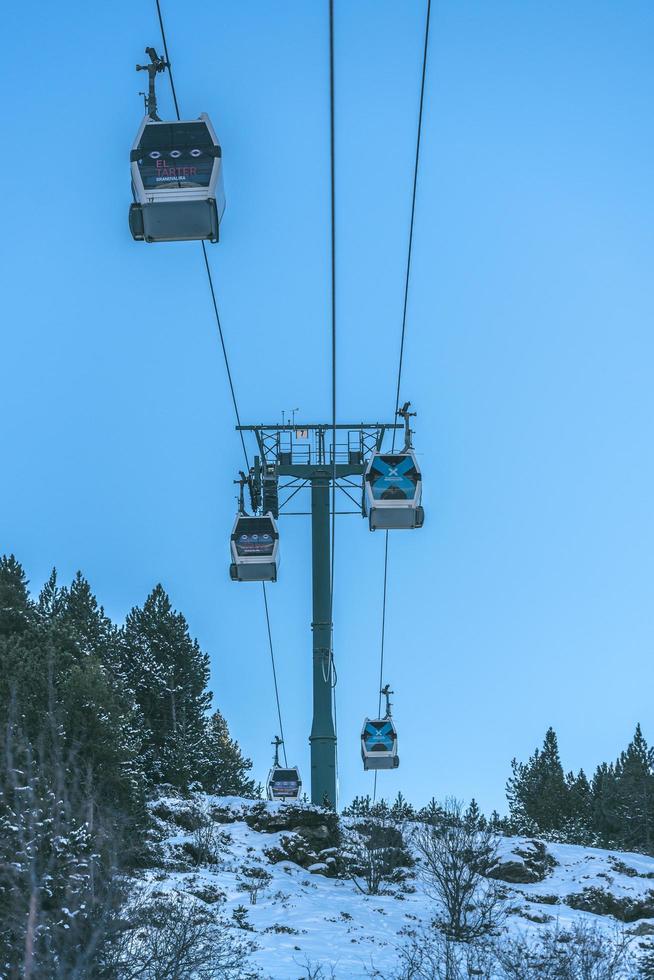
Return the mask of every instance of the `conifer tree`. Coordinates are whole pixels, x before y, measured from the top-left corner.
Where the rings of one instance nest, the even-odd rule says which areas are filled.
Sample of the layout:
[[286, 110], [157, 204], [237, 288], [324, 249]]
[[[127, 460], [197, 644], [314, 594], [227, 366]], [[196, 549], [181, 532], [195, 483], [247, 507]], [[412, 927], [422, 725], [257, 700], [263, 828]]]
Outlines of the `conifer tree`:
[[415, 818], [415, 812], [413, 807], [406, 799], [400, 790], [398, 793], [392, 805], [390, 812], [390, 816], [392, 820], [403, 822]]
[[639, 960], [638, 966], [639, 970], [638, 974], [639, 980], [654, 980], [654, 945], [650, 941], [647, 945]]
[[473, 829], [484, 830], [487, 826], [487, 821], [480, 809], [475, 799], [473, 798], [463, 815], [464, 823]]
[[594, 813], [593, 796], [590, 784], [583, 769], [576, 775], [570, 771], [566, 776], [568, 814], [565, 826], [565, 837], [567, 842], [581, 844], [589, 844], [594, 842]]
[[13, 555], [0, 557], [0, 637], [6, 637], [19, 634], [25, 631], [34, 620], [36, 614], [34, 605], [30, 599], [28, 592], [28, 584], [24, 570]]
[[654, 781], [653, 768], [654, 762], [653, 751], [649, 748], [638, 723], [633, 740], [620, 756], [615, 768], [617, 791], [616, 811], [620, 827], [621, 844], [628, 849], [644, 848], [648, 853], [652, 850], [654, 826]]
[[255, 795], [255, 781], [247, 776], [253, 766], [251, 760], [244, 757], [238, 743], [230, 737], [228, 726], [221, 712], [216, 709], [207, 723], [207, 761], [205, 771], [200, 774], [202, 785], [208, 792], [224, 796], [230, 795], [251, 798]]
[[64, 591], [58, 584], [56, 568], [53, 568], [49, 578], [43, 586], [39, 595], [37, 606], [40, 617], [46, 621], [57, 619], [62, 613], [65, 606], [65, 598]]
[[536, 750], [527, 763], [519, 763], [514, 759], [512, 763], [512, 775], [507, 784], [507, 793], [512, 821], [518, 831], [544, 833], [563, 830], [569, 817], [569, 806], [568, 789], [560, 759], [556, 734], [550, 726], [546, 734], [542, 750]]
[[208, 656], [200, 650], [197, 641], [191, 639], [185, 618], [174, 610], [162, 585], [157, 585], [141, 608], [135, 608], [129, 613], [123, 632], [122, 653], [122, 669], [142, 713], [149, 752], [150, 773], [155, 782], [164, 782], [187, 789], [192, 781], [201, 779], [208, 757], [206, 713], [211, 701], [211, 694], [207, 689], [209, 670]]
[[[55, 727], [68, 749], [74, 749], [86, 783], [87, 799], [92, 802], [87, 816], [92, 826], [99, 811], [130, 818], [137, 827], [145, 821], [144, 799], [147, 786], [143, 768], [140, 723], [128, 692], [111, 676], [102, 663], [102, 649], [94, 650], [94, 639], [87, 640], [67, 609], [68, 590], [58, 588], [54, 572], [46, 584], [36, 606], [22, 598], [21, 604], [27, 615], [14, 620], [14, 633], [0, 637], [0, 715], [4, 720], [13, 709], [20, 718], [25, 737], [33, 745], [52, 746]], [[24, 581], [24, 576], [16, 574], [16, 566], [10, 566], [13, 582]], [[88, 590], [90, 607], [96, 601]], [[5, 571], [9, 562], [3, 560], [0, 566]]]
[[62, 591], [60, 612], [63, 622], [73, 630], [84, 653], [92, 653], [100, 658], [104, 665], [108, 667], [113, 666], [114, 656], [113, 648], [117, 647], [117, 631], [109, 618], [105, 615], [104, 610], [98, 603], [85, 577], [78, 571], [70, 587]]
[[593, 804], [592, 824], [602, 843], [607, 846], [614, 845], [619, 841], [620, 831], [618, 811], [618, 789], [615, 768], [614, 764], [601, 763], [596, 770], [591, 785]]

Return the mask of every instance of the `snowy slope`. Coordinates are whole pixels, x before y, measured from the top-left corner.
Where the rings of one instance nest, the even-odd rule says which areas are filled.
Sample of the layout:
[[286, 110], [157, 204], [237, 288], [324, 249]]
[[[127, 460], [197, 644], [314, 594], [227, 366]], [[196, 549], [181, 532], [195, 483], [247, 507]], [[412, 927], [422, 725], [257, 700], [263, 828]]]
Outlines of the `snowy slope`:
[[[363, 896], [352, 881], [323, 876], [324, 862], [309, 871], [288, 860], [271, 863], [264, 851], [278, 846], [285, 832], [264, 833], [250, 828], [242, 817], [256, 804], [238, 799], [197, 796], [194, 806], [220, 813], [215, 863], [193, 867], [184, 849], [193, 839], [193, 832], [183, 829], [189, 802], [167, 797], [155, 806], [162, 835], [163, 868], [147, 872], [148, 885], [162, 891], [174, 890], [211, 899], [218, 893], [224, 895], [223, 914], [230, 919], [237, 906], [246, 906], [251, 933], [233, 927], [240, 937], [252, 939], [258, 947], [251, 958], [264, 977], [276, 980], [293, 980], [306, 976], [306, 962], [334, 967], [337, 980], [364, 978], [373, 963], [388, 969], [396, 960], [396, 948], [403, 942], [402, 931], [430, 922], [430, 903], [417, 877], [407, 894]], [[548, 870], [542, 881], [506, 884], [507, 900], [512, 910], [507, 923], [508, 932], [531, 932], [558, 921], [562, 924], [585, 918], [613, 933], [617, 920], [609, 915], [570, 908], [565, 902], [589, 889], [602, 889], [590, 895], [604, 899], [607, 893], [629, 903], [633, 919], [624, 928], [638, 936], [654, 933], [654, 915], [654, 892], [654, 858], [560, 844], [546, 844]], [[264, 867], [273, 877], [253, 906], [239, 887], [239, 871], [244, 865]], [[525, 838], [505, 838], [501, 844], [501, 861], [521, 875], [520, 866], [537, 845]], [[274, 816], [282, 804], [267, 804], [268, 812]]]

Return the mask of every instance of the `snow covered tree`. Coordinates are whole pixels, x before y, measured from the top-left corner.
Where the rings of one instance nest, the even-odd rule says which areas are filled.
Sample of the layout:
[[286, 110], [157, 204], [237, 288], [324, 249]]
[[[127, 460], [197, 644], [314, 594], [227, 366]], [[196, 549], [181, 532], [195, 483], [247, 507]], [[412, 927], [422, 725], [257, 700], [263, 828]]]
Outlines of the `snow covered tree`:
[[248, 778], [248, 774], [252, 768], [252, 761], [244, 757], [237, 742], [230, 737], [228, 726], [220, 711], [216, 710], [207, 723], [207, 761], [205, 770], [201, 775], [201, 781], [204, 788], [209, 792], [224, 796], [231, 795], [251, 798], [255, 796], [255, 784], [253, 779]]
[[571, 843], [582, 844], [593, 844], [595, 836], [593, 796], [590, 784], [582, 768], [576, 776], [571, 772], [567, 774], [566, 779], [568, 794], [568, 815], [565, 826], [565, 840]]
[[640, 957], [639, 962], [639, 970], [638, 977], [642, 980], [654, 980], [654, 945], [650, 941]]
[[208, 756], [206, 713], [211, 701], [211, 694], [207, 689], [209, 674], [209, 659], [189, 633], [188, 625], [183, 615], [173, 610], [169, 598], [161, 585], [157, 585], [141, 608], [134, 608], [128, 615], [123, 632], [121, 667], [142, 713], [149, 753], [149, 770], [154, 782], [165, 782], [187, 790], [193, 781], [201, 780]]
[[57, 717], [49, 717], [49, 740], [43, 738], [34, 746], [21, 729], [15, 706], [11, 706], [7, 724], [0, 733], [0, 749], [3, 764], [0, 770], [0, 962], [7, 971], [3, 976], [45, 978], [61, 980], [74, 976], [91, 976], [89, 968], [102, 933], [102, 923], [112, 903], [111, 837], [97, 827], [94, 831], [87, 819], [89, 805], [83, 778], [79, 778], [78, 758], [66, 745], [63, 727]]
[[[55, 575], [51, 575], [37, 606], [33, 607], [26, 623], [19, 623], [18, 631], [0, 638], [0, 717], [4, 723], [13, 704], [26, 738], [33, 745], [41, 745], [43, 753], [53, 742], [54, 718], [66, 746], [75, 750], [79, 765], [83, 767], [92, 812], [87, 815], [92, 826], [99, 811], [117, 813], [142, 825], [145, 819], [144, 805], [146, 784], [142, 759], [142, 739], [133, 701], [124, 687], [111, 675], [102, 662], [102, 643], [96, 652], [93, 638], [86, 638], [69, 612], [67, 605], [68, 592], [57, 587]], [[96, 601], [89, 595], [90, 606]]]

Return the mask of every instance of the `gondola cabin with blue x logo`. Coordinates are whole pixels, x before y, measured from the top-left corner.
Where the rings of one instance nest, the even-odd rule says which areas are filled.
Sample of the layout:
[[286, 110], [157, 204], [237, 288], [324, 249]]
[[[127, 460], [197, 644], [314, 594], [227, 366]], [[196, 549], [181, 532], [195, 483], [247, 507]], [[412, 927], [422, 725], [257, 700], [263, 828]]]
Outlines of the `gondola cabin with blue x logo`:
[[399, 759], [397, 749], [397, 732], [393, 720], [389, 717], [382, 719], [366, 719], [363, 726], [361, 737], [361, 752], [365, 770], [391, 769], [399, 767]]
[[384, 454], [376, 453], [371, 457], [365, 476], [365, 502], [371, 530], [379, 529], [400, 529], [421, 527], [424, 521], [424, 511], [421, 505], [422, 483], [421, 475], [414, 452], [410, 449], [399, 453]]

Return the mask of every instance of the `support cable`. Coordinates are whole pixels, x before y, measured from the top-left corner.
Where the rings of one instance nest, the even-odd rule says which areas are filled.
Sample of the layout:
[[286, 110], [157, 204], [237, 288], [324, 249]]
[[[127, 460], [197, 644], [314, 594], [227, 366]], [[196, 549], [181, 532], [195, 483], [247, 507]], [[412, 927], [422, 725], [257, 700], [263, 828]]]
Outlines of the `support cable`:
[[[427, 64], [431, 6], [431, 0], [427, 0], [419, 107], [418, 121], [413, 180], [411, 209], [404, 290], [401, 336], [395, 400], [395, 418], [399, 407], [405, 340], [410, 279], [417, 192], [423, 113], [425, 84]], [[378, 718], [381, 712], [383, 677], [388, 570], [388, 530], [385, 531], [383, 594], [380, 663], [380, 676], [378, 706]], [[374, 778], [373, 800], [376, 800], [377, 784], [377, 771], [375, 771]], [[394, 428], [392, 442], [392, 452], [395, 448], [396, 431]]]
[[[335, 500], [336, 492], [336, 228], [335, 205], [335, 109], [334, 86], [334, 0], [329, 0], [329, 85], [330, 107], [330, 206], [331, 228], [331, 377], [332, 399], [332, 460], [331, 505], [330, 606], [330, 653], [329, 676], [331, 681], [335, 737], [335, 762], [336, 782], [338, 786], [338, 740], [336, 698], [336, 672], [334, 667], [333, 646], [333, 624], [336, 506]], [[338, 803], [333, 800], [335, 809]]]
[[284, 764], [287, 769], [288, 767], [286, 748], [278, 688], [276, 669], [268, 605], [266, 587], [266, 583], [262, 582], [263, 593], [269, 644], [273, 676], [276, 704], [281, 737], [283, 745]]
[[[236, 420], [239, 427], [241, 423], [237, 400], [219, 313], [212, 275], [208, 259], [205, 242], [201, 242], [205, 267], [209, 284], [213, 308], [225, 365]], [[273, 644], [266, 588], [266, 583], [262, 582], [264, 605], [268, 639], [272, 666], [274, 689], [281, 739], [285, 740], [284, 735]], [[167, 41], [161, 8], [160, 0], [155, 0], [165, 58], [168, 66], [168, 72], [177, 121], [181, 119], [179, 107], [168, 49]], [[250, 466], [243, 431], [239, 429], [240, 438], [246, 465], [246, 472], [249, 472]], [[284, 741], [283, 750], [285, 766], [287, 766], [286, 746]]]

